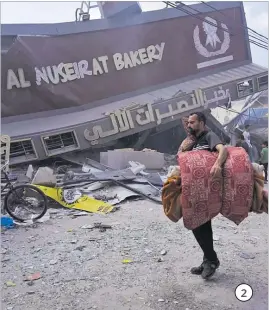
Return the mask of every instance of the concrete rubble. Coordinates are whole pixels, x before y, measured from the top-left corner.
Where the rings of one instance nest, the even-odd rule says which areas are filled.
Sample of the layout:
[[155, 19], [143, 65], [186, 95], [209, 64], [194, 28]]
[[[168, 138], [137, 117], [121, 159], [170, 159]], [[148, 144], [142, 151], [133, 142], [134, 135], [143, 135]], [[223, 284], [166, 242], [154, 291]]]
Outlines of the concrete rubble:
[[[102, 310], [121, 309], [141, 310], [214, 309], [224, 310], [231, 309], [240, 310], [267, 309], [268, 301], [266, 272], [268, 251], [264, 249], [267, 239], [266, 228], [267, 216], [263, 214], [259, 216], [251, 214], [239, 227], [232, 225], [225, 218], [218, 216], [213, 223], [215, 245], [221, 259], [221, 266], [213, 280], [206, 283], [189, 274], [189, 269], [201, 262], [202, 255], [190, 231], [184, 228], [182, 221], [175, 225], [164, 216], [161, 205], [147, 198], [152, 197], [156, 200], [160, 199], [161, 189], [169, 165], [174, 163], [175, 157], [169, 156], [163, 169], [151, 171], [145, 165], [130, 159], [127, 168], [115, 169], [89, 158], [80, 167], [65, 165], [41, 169], [30, 167], [28, 175], [58, 189], [66, 188], [113, 205], [118, 212], [105, 214], [91, 213], [69, 208], [59, 208], [59, 204], [50, 199], [47, 213], [37, 222], [22, 223], [14, 229], [2, 230], [2, 308], [17, 310], [49, 310], [98, 309]], [[247, 308], [245, 303], [237, 302], [233, 292], [239, 283], [251, 283], [255, 293]]]
[[[65, 203], [69, 204], [78, 202], [80, 198], [87, 197], [106, 203], [112, 206], [117, 205], [128, 199], [146, 199], [154, 201], [156, 203], [161, 204], [161, 190], [165, 174], [165, 166], [164, 155], [153, 150], [146, 149], [142, 151], [138, 152], [131, 149], [122, 149], [124, 150], [107, 151], [108, 155], [113, 153], [113, 161], [119, 164], [112, 167], [108, 165], [112, 161], [102, 162], [98, 162], [92, 159], [86, 158], [84, 164], [80, 168], [73, 165], [47, 166], [34, 168], [33, 165], [29, 165], [25, 175], [28, 182], [38, 186], [42, 190], [47, 189], [45, 193], [50, 201], [54, 200], [55, 205], [61, 205], [65, 207]], [[62, 194], [61, 198], [64, 203], [54, 198], [53, 194], [49, 195], [46, 192], [54, 189], [62, 189]], [[30, 220], [23, 223], [16, 223], [19, 225], [30, 225], [34, 223]], [[81, 210], [91, 212], [90, 209], [81, 208]], [[43, 221], [47, 221], [47, 214], [45, 214]], [[134, 160], [138, 158], [141, 159], [142, 163]], [[41, 217], [38, 222], [43, 222]], [[79, 202], [76, 208], [79, 210]], [[152, 170], [153, 167], [159, 169]]]
[[[172, 310], [185, 309], [196, 310], [205, 309], [266, 310], [268, 305], [267, 257], [268, 253], [264, 246], [268, 242], [265, 230], [267, 226], [267, 216], [252, 215], [238, 227], [236, 225], [228, 226], [228, 221], [219, 215], [213, 222], [214, 232], [223, 238], [215, 245], [221, 259], [221, 266], [212, 280], [207, 282], [189, 273], [190, 268], [200, 263], [202, 255], [192, 234], [184, 228], [183, 223], [173, 224], [166, 219], [161, 207], [150, 201], [139, 201], [131, 201], [118, 212], [105, 216], [98, 214], [89, 214], [72, 218], [76, 210], [60, 209], [50, 209], [50, 220], [38, 225], [2, 231], [2, 268], [1, 273], [2, 309], [25, 310], [49, 310], [97, 309], [104, 310], [118, 309], [147, 310]], [[254, 291], [253, 298], [247, 303], [238, 302], [234, 294], [235, 288], [241, 283], [250, 283]], [[247, 241], [251, 235], [257, 243], [253, 244]], [[239, 231], [235, 239], [234, 230]]]
[[[32, 183], [38, 185], [51, 186], [55, 186], [56, 184], [56, 177], [52, 169], [48, 167], [39, 167], [32, 180]], [[29, 168], [28, 171], [30, 170]], [[30, 166], [29, 167], [30, 169]]]
[[[163, 176], [166, 172], [160, 168], [158, 172], [145, 172], [151, 170], [147, 167], [147, 163], [142, 163], [131, 160], [128, 163], [126, 168], [126, 164], [122, 165], [125, 168], [117, 169], [109, 166], [107, 162], [97, 162], [91, 159], [87, 159], [83, 165], [80, 171], [67, 170], [65, 174], [56, 174], [56, 186], [75, 189], [82, 193], [94, 198], [100, 200], [110, 203], [111, 205], [115, 205], [129, 198], [138, 198], [151, 199], [157, 202], [161, 203], [160, 195], [163, 182]], [[147, 150], [144, 152], [131, 152], [135, 157], [130, 156], [130, 159], [136, 158], [136, 153], [142, 153], [147, 155], [145, 156], [161, 154], [157, 152]], [[116, 150], [115, 153], [119, 158], [123, 158], [120, 150]], [[162, 153], [162, 158], [164, 161], [164, 157]], [[163, 163], [161, 168], [165, 167]], [[127, 152], [125, 149], [122, 152]]]
[[165, 162], [164, 155], [165, 154], [150, 150], [136, 151], [132, 149], [117, 149], [112, 151], [102, 152], [100, 154], [100, 163], [108, 166], [114, 169], [123, 169], [128, 167], [130, 161], [138, 162], [146, 167], [146, 169], [163, 169]]

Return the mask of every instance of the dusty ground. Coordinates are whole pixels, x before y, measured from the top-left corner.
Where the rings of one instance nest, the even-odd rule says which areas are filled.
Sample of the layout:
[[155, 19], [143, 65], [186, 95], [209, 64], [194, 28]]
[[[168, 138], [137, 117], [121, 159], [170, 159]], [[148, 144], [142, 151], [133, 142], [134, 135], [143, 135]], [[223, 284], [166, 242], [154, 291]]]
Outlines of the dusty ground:
[[[61, 217], [62, 210], [47, 222], [34, 227], [20, 227], [2, 233], [2, 309], [25, 310], [86, 310], [90, 309], [111, 310], [171, 310], [175, 309], [186, 310], [224, 310], [228, 309], [239, 310], [268, 310], [268, 248], [267, 244], [268, 224], [268, 215], [251, 215], [238, 227], [221, 216], [212, 221], [216, 240], [215, 245], [221, 261], [221, 267], [212, 279], [206, 282], [198, 276], [194, 276], [189, 273], [189, 268], [200, 263], [202, 255], [191, 233], [183, 227], [183, 223], [174, 224], [165, 217], [161, 207], [147, 201], [134, 201], [120, 205], [120, 210], [106, 216], [94, 215], [72, 218], [66, 214]], [[244, 303], [237, 300], [234, 294], [235, 288], [241, 283], [246, 283], [252, 286], [254, 293], [252, 300]], [[101, 222], [112, 225], [113, 229], [102, 232], [80, 228], [93, 222]], [[23, 278], [40, 271], [41, 279], [31, 282], [25, 282]], [[123, 264], [122, 259], [131, 259], [133, 263]], [[16, 286], [7, 287], [6, 281], [12, 281]], [[163, 256], [159, 255], [162, 250], [166, 250], [167, 254]], [[163, 257], [163, 262], [158, 262], [159, 257]]]

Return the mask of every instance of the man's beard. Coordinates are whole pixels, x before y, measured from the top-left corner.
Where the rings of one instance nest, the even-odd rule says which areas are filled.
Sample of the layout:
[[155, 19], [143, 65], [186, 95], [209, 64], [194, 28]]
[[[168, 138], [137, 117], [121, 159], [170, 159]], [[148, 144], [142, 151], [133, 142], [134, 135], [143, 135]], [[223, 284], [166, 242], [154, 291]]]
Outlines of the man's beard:
[[192, 128], [188, 128], [188, 130], [190, 134], [195, 136], [196, 135], [196, 131]]

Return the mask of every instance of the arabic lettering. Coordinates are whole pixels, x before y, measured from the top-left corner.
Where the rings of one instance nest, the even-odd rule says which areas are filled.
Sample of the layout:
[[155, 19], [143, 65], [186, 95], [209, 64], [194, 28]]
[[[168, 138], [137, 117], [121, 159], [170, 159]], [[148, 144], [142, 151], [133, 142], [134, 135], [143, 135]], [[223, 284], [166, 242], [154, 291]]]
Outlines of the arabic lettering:
[[195, 102], [196, 100], [196, 105], [199, 106], [203, 106], [205, 105], [205, 101], [204, 98], [205, 100], [203, 93], [201, 89], [197, 89], [199, 90], [195, 90], [194, 93], [193, 103], [195, 106]]
[[[140, 126], [145, 125], [151, 122], [154, 122], [155, 120], [154, 113], [153, 111], [152, 104], [147, 104], [148, 111], [144, 111], [146, 110], [143, 108], [141, 108], [136, 111], [137, 113], [136, 117], [136, 121]], [[146, 118], [142, 119], [141, 114], [145, 113], [145, 117]]]
[[[98, 125], [94, 126], [92, 129], [93, 135], [91, 135], [90, 131], [87, 129], [85, 129], [84, 133], [84, 137], [88, 140], [91, 141], [95, 141], [99, 139], [100, 138], [102, 138], [113, 135], [119, 132], [119, 129], [117, 123], [115, 114], [111, 114], [110, 117], [113, 127], [113, 129], [105, 132], [103, 132], [102, 126]], [[94, 142], [93, 145], [97, 143], [95, 142]]]
[[205, 103], [208, 107], [208, 105], [213, 103], [215, 104], [219, 104], [221, 100], [228, 99], [229, 101], [231, 97], [229, 89], [223, 90], [222, 86], [221, 85], [219, 88], [220, 89], [213, 92], [214, 96], [213, 98], [209, 99], [208, 100], [205, 94], [204, 95]]
[[[126, 131], [130, 129], [130, 125], [127, 117], [126, 111], [123, 111], [117, 110], [114, 114], [118, 121], [119, 125], [119, 132], [123, 132]], [[112, 115], [111, 116], [112, 118]]]
[[[194, 109], [195, 108], [199, 106], [203, 106], [204, 104], [203, 96], [202, 95], [202, 99], [201, 101], [200, 96], [197, 96], [197, 93], [193, 92], [195, 93], [191, 94], [192, 105]], [[201, 91], [200, 92], [201, 94]]]
[[160, 125], [162, 121], [162, 119], [164, 119], [170, 116], [173, 116], [173, 112], [172, 105], [170, 104], [168, 104], [168, 112], [166, 113], [160, 114], [160, 113], [159, 109], [156, 109], [155, 111], [157, 118], [157, 124]]
[[[168, 104], [168, 112], [164, 113], [161, 114], [159, 110], [160, 109], [155, 109], [155, 111], [157, 119], [157, 125], [159, 125], [161, 124], [163, 119], [170, 117], [172, 117], [173, 119], [174, 116], [179, 114], [188, 110], [190, 110], [190, 106], [188, 102], [186, 100], [182, 100], [176, 103], [176, 109], [173, 109], [172, 104]], [[195, 107], [197, 104], [197, 102], [195, 96], [192, 95], [191, 98], [194, 105]]]
[[125, 112], [127, 116], [129, 122], [130, 128], [134, 129], [135, 127], [131, 114], [132, 113], [128, 110], [125, 111]]
[[[160, 109], [154, 108], [152, 103], [148, 103], [145, 107], [141, 108], [141, 107], [136, 110], [136, 114], [134, 118], [137, 124], [141, 126], [156, 122], [159, 126], [163, 120], [169, 118], [169, 117], [173, 118], [174, 116], [182, 113], [198, 106], [202, 106], [204, 101], [201, 97], [203, 97], [201, 90], [190, 95], [192, 104], [185, 100], [181, 100], [172, 104], [171, 103], [167, 105], [167, 111], [165, 113], [161, 113]], [[125, 110], [118, 110], [110, 114], [110, 117], [113, 129], [107, 131], [103, 131], [102, 126], [98, 125], [94, 126], [91, 131], [87, 129], [84, 131], [84, 135], [85, 139], [91, 142], [91, 145], [97, 145], [99, 139], [114, 135], [118, 133], [127, 131], [135, 128], [133, 117], [130, 110], [123, 109]]]

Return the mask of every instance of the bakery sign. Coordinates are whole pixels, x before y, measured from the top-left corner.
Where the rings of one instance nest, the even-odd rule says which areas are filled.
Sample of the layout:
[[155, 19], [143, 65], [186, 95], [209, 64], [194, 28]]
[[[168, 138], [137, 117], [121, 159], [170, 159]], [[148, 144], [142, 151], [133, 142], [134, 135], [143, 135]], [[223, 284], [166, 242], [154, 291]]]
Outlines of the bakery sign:
[[[235, 67], [244, 62], [251, 60], [248, 53], [249, 43], [245, 38], [244, 18], [240, 3], [235, 3], [232, 8], [221, 10], [225, 16], [220, 18], [218, 12], [208, 12], [199, 15], [200, 19], [192, 16], [184, 17], [174, 17], [115, 28], [110, 28], [54, 37], [36, 36], [26, 36], [18, 37], [2, 59], [2, 117], [63, 109], [86, 105], [90, 108], [103, 100], [109, 102], [116, 100], [134, 92], [146, 92], [150, 89], [157, 89], [168, 83], [177, 84], [182, 80], [192, 79], [196, 74], [217, 69], [221, 72], [227, 64]], [[231, 6], [228, 2], [222, 2], [226, 6]]]
[[[206, 60], [197, 64], [197, 69], [199, 69], [227, 62], [233, 60], [233, 55], [229, 55], [224, 57], [223, 56], [228, 50], [230, 46], [230, 34], [227, 25], [223, 23], [218, 23], [217, 20], [207, 16], [202, 24], [202, 27], [196, 26], [193, 33], [193, 37], [194, 45], [198, 53], [206, 59]], [[200, 34], [202, 30], [206, 36], [205, 44], [201, 43]], [[223, 39], [221, 40], [217, 32], [219, 31], [223, 33]]]
[[[77, 62], [69, 63], [61, 63], [56, 65], [39, 67], [35, 66], [35, 82], [38, 87], [43, 83], [56, 85], [58, 84], [85, 78], [85, 76], [96, 76], [105, 74], [109, 72], [108, 60], [109, 58], [106, 54], [98, 57], [93, 58], [90, 62], [86, 60], [81, 60]], [[133, 68], [157, 61], [161, 61], [164, 53], [165, 42], [161, 42], [160, 44], [152, 45], [133, 51], [122, 53], [116, 53], [112, 55], [114, 70], [120, 71], [120, 70]], [[7, 74], [7, 84], [6, 86], [7, 90], [12, 90], [13, 87], [18, 88], [27, 88], [31, 86], [31, 81], [27, 80], [25, 76], [25, 72], [23, 68], [18, 68], [17, 72], [11, 69], [8, 69]]]

